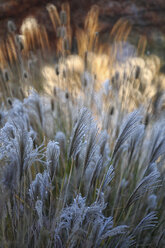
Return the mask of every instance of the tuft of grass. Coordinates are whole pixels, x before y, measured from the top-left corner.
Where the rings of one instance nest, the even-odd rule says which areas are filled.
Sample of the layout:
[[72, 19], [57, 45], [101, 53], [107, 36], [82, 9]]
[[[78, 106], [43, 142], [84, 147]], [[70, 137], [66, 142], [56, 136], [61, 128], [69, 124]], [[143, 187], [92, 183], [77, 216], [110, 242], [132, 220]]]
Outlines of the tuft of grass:
[[[6, 44], [0, 76], [1, 107], [0, 114], [0, 247], [69, 247], [105, 247], [164, 247], [165, 213], [164, 209], [165, 171], [165, 164], [163, 92], [163, 85], [158, 85], [160, 61], [155, 55], [148, 57], [143, 56], [145, 44], [144, 37], [140, 39], [137, 49], [129, 45], [127, 38], [132, 27], [127, 20], [119, 20], [111, 32], [112, 43], [108, 45], [102, 44], [98, 34], [99, 30], [99, 7], [93, 6], [85, 20], [84, 29], [77, 28], [76, 32], [77, 54], [72, 54], [72, 35], [70, 23], [70, 10], [68, 4], [62, 4], [60, 14], [55, 6], [51, 4], [46, 7], [55, 33], [55, 62], [50, 54], [45, 58], [45, 51], [50, 49], [46, 30], [37, 23], [35, 19], [25, 20], [21, 30], [23, 37], [18, 36], [13, 22], [7, 22], [10, 33]], [[45, 73], [48, 68], [50, 76], [49, 80]], [[36, 52], [36, 47], [40, 47], [40, 51]], [[33, 49], [33, 53], [29, 53], [29, 49]], [[140, 57], [137, 52], [142, 51]], [[109, 51], [109, 56], [104, 52]], [[4, 45], [2, 44], [0, 55]]]

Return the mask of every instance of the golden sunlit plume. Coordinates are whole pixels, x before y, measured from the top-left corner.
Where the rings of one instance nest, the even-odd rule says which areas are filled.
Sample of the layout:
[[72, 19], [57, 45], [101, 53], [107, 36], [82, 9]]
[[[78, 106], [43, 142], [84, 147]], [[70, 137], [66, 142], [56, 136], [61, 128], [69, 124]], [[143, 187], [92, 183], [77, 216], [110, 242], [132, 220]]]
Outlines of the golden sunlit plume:
[[[132, 25], [128, 20], [121, 18], [116, 22], [108, 36], [104, 38], [99, 21], [99, 7], [95, 5], [91, 7], [84, 20], [84, 27], [75, 26], [72, 33], [70, 10], [69, 3], [63, 3], [59, 11], [54, 4], [48, 4], [45, 9], [48, 13], [53, 32], [50, 40], [47, 26], [39, 23], [35, 17], [30, 16], [23, 20], [19, 33], [16, 29], [15, 24], [11, 21], [8, 22], [8, 34], [6, 39], [0, 43], [0, 55], [1, 69], [7, 68], [13, 72], [11, 81], [15, 82], [25, 90], [30, 89], [32, 87], [39, 89], [51, 94], [55, 86], [64, 89], [66, 88], [68, 93], [80, 91], [83, 86], [84, 80], [93, 80], [94, 84], [94, 89], [98, 92], [102, 87], [106, 80], [110, 80], [115, 90], [119, 90], [119, 96], [123, 99], [133, 99], [130, 105], [132, 109], [141, 102], [143, 97], [147, 99], [155, 94], [156, 90], [151, 83], [158, 73], [160, 68], [160, 63], [154, 58], [149, 59], [144, 56], [147, 43], [146, 37], [142, 35], [137, 43], [137, 47], [129, 43], [129, 37], [132, 33]], [[59, 71], [57, 76], [55, 68], [56, 65]], [[145, 84], [148, 84], [152, 90], [146, 87]], [[71, 55], [72, 49], [76, 52]], [[19, 74], [19, 80], [15, 77]], [[38, 58], [34, 59], [36, 53]], [[13, 90], [8, 90], [8, 94]], [[74, 42], [75, 41], [75, 48], [73, 48]], [[54, 66], [54, 58], [56, 62]]]
[[47, 6], [47, 10], [49, 14], [51, 22], [52, 22], [53, 28], [56, 35], [55, 46], [57, 52], [60, 56], [60, 54], [65, 55], [65, 52], [67, 56], [68, 55], [71, 47], [72, 37], [72, 35], [70, 23], [70, 7], [68, 3], [65, 3], [61, 5], [61, 11], [59, 15], [57, 9], [53, 4], [48, 4]]
[[142, 35], [142, 37], [141, 35], [139, 40], [137, 49], [138, 53], [139, 56], [143, 56], [144, 55], [147, 43], [147, 41], [146, 36]]
[[61, 23], [60, 24], [60, 19], [56, 6], [55, 6], [52, 4], [48, 4], [47, 6], [47, 10], [49, 14], [52, 24], [53, 24], [54, 32], [56, 32], [58, 27], [59, 27]]
[[126, 20], [122, 20], [122, 22], [120, 22], [120, 26], [118, 26], [118, 29], [115, 35], [115, 41], [126, 41], [130, 32], [132, 27], [128, 21]]
[[1, 68], [5, 66], [6, 63], [4, 55], [4, 48], [3, 50], [4, 45], [2, 41], [0, 44], [0, 66]]
[[[122, 42], [120, 48], [119, 43], [122, 41], [126, 41], [131, 30], [131, 26], [129, 22], [121, 19], [115, 24], [110, 34], [109, 39], [113, 42], [113, 46], [109, 43], [103, 44], [99, 44], [99, 34], [100, 30], [98, 16], [99, 18], [99, 7], [95, 5], [90, 9], [85, 19], [84, 25], [84, 29], [76, 27], [76, 38], [78, 50], [78, 55], [85, 59], [89, 57], [89, 53], [91, 52], [102, 55], [105, 54], [110, 56], [109, 60], [106, 59], [106, 64], [109, 63], [111, 68], [116, 59], [117, 50], [122, 50]], [[38, 49], [42, 50], [43, 55], [45, 50], [50, 51], [50, 44], [48, 35], [46, 27], [38, 23], [36, 19], [32, 16], [26, 18], [23, 22], [20, 29], [20, 34], [16, 34], [16, 29], [13, 22], [9, 21], [8, 26], [10, 33], [7, 38], [1, 46], [0, 57], [2, 64], [14, 63], [18, 59], [22, 56], [27, 58], [30, 50], [34, 51]], [[51, 21], [55, 36], [54, 46], [54, 52], [58, 55], [69, 55], [71, 50], [72, 40], [72, 33], [70, 21], [70, 7], [68, 3], [61, 4], [61, 10], [58, 14], [57, 7], [52, 4], [48, 4], [46, 8], [48, 12]], [[143, 38], [139, 43], [139, 49], [144, 43]]]
[[89, 11], [85, 20], [84, 29], [84, 30], [87, 34], [88, 35], [88, 39], [87, 50], [90, 51], [94, 51], [95, 47], [95, 43], [97, 43], [97, 32], [99, 32], [99, 24], [98, 22], [99, 10], [98, 6], [92, 6], [91, 10]]
[[99, 10], [98, 6], [94, 5], [88, 13], [85, 19], [84, 29], [78, 29], [76, 33], [76, 37], [78, 45], [78, 52], [80, 56], [84, 57], [84, 56], [87, 51], [90, 52], [96, 52], [98, 47], [97, 48], [98, 41], [98, 37], [97, 33], [99, 32], [99, 26], [98, 22]]
[[110, 55], [111, 57], [111, 65], [116, 62], [116, 58], [117, 54], [118, 53], [122, 54], [122, 42], [125, 42], [127, 39], [131, 31], [132, 26], [131, 25], [127, 20], [123, 20], [122, 18], [117, 21], [117, 22], [113, 27], [110, 33], [110, 38], [113, 42], [113, 47], [111, 47]]
[[34, 50], [38, 48], [41, 48], [42, 52], [44, 52], [45, 48], [49, 49], [49, 43], [47, 34], [46, 30], [44, 26], [38, 24], [37, 20], [33, 17], [29, 17], [25, 19], [21, 27], [21, 34], [23, 35], [25, 42], [24, 52], [25, 54], [30, 50]]
[[0, 46], [0, 56], [1, 64], [1, 68], [11, 65], [12, 63], [16, 61], [17, 57], [16, 52], [16, 47], [15, 47], [13, 34], [9, 34], [7, 37], [7, 39], [3, 41], [1, 41]]
[[70, 20], [70, 5], [68, 3], [64, 3], [63, 5], [62, 3], [61, 9], [62, 9], [60, 13], [61, 25], [65, 25], [66, 26], [67, 34], [65, 42], [69, 44], [68, 45], [67, 49], [64, 50], [67, 50], [68, 53], [71, 47], [72, 39], [72, 32]]

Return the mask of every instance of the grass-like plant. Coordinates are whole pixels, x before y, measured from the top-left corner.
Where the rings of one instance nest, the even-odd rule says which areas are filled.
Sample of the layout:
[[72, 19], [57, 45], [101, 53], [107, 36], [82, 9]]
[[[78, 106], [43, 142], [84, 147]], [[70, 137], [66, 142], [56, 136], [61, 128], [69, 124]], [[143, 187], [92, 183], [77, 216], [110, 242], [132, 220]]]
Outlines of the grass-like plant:
[[[72, 57], [71, 40], [72, 39], [69, 12], [69, 6], [64, 4], [59, 15], [55, 6], [49, 4], [47, 8], [56, 36], [56, 51], [58, 59], [53, 71], [54, 85], [50, 87], [49, 95], [45, 93], [44, 88], [42, 72], [43, 67], [53, 64], [51, 56], [45, 60], [31, 54], [33, 61], [27, 58], [29, 50], [41, 45], [44, 52], [49, 43], [44, 43], [47, 36], [44, 28], [39, 29], [33, 19], [31, 30], [25, 23], [22, 29], [24, 45], [18, 36], [15, 41], [16, 32], [14, 24], [9, 22], [10, 39], [18, 56], [18, 61], [12, 61], [13, 57], [8, 53], [8, 63], [4, 58], [3, 65], [9, 64], [9, 69], [0, 68], [1, 85], [0, 137], [0, 247], [47, 247], [66, 248], [85, 247], [89, 248], [100, 247], [120, 248], [133, 247], [164, 247], [165, 221], [164, 201], [165, 197], [164, 167], [165, 161], [165, 135], [163, 109], [163, 89], [158, 90], [158, 82], [148, 79], [148, 85], [144, 85], [144, 74], [149, 66], [159, 64], [154, 56], [149, 59], [132, 54], [124, 55], [125, 43], [131, 28], [128, 22], [119, 21], [112, 30], [111, 35], [114, 39], [114, 43], [108, 48], [100, 45], [98, 36], [95, 32], [99, 29], [98, 18], [98, 7], [94, 6], [88, 14], [85, 21], [84, 30], [76, 30], [77, 54]], [[105, 77], [104, 68], [100, 67], [100, 71], [93, 70], [106, 50], [113, 56], [106, 61], [110, 68], [108, 72], [109, 78], [101, 83], [100, 79]], [[80, 60], [80, 70], [75, 69], [74, 58]], [[9, 73], [14, 78], [19, 79], [17, 83], [10, 81]], [[30, 62], [39, 64], [28, 67]], [[35, 36], [41, 38], [35, 43]], [[149, 90], [153, 90], [153, 94], [149, 95]], [[159, 74], [155, 67], [155, 75]], [[144, 60], [148, 67], [144, 66]]]

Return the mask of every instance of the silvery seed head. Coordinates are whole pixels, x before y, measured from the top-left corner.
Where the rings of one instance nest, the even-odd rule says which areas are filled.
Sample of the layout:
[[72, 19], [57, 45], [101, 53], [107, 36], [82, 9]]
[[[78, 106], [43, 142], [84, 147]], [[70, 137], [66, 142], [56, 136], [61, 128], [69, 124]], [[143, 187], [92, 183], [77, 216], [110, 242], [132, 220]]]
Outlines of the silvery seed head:
[[58, 143], [60, 147], [60, 151], [63, 153], [65, 153], [66, 147], [66, 137], [64, 133], [60, 131], [58, 131], [55, 136], [55, 141], [58, 142]]
[[54, 173], [59, 163], [60, 149], [59, 144], [57, 142], [53, 141], [49, 141], [49, 143], [48, 143], [46, 152], [47, 164], [48, 170], [50, 174], [51, 178], [53, 178]]
[[150, 196], [149, 194], [148, 201], [148, 205], [149, 209], [153, 210], [156, 209], [157, 205], [157, 196], [155, 194], [151, 194]]

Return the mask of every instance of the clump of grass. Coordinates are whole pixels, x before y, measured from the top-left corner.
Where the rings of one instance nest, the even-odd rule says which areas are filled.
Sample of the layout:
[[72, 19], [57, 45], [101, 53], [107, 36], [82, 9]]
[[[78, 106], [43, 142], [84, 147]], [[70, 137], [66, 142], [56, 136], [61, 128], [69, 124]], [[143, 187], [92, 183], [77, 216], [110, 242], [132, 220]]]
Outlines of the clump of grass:
[[[73, 128], [71, 138], [65, 144], [66, 134], [57, 132], [52, 141], [41, 143], [42, 139], [35, 141], [42, 131], [45, 136], [44, 128], [41, 124], [41, 118], [36, 118], [37, 125], [32, 126], [33, 120], [31, 116], [32, 110], [37, 114], [41, 114], [44, 121], [44, 107], [40, 113], [32, 104], [28, 105], [29, 100], [34, 97], [34, 93], [22, 102], [13, 103], [12, 109], [6, 110], [5, 122], [1, 132], [1, 168], [1, 192], [4, 196], [2, 201], [1, 234], [1, 243], [8, 246], [13, 245], [20, 246], [26, 243], [31, 246], [37, 247], [43, 244], [49, 247], [81, 247], [85, 244], [89, 247], [129, 247], [136, 243], [137, 246], [147, 245], [151, 242], [156, 244], [159, 234], [163, 229], [163, 214], [161, 205], [162, 197], [160, 191], [163, 191], [163, 168], [160, 162], [156, 162], [157, 158], [156, 149], [161, 158], [164, 153], [163, 146], [159, 149], [156, 142], [149, 157], [148, 164], [143, 156], [146, 152], [143, 148], [143, 143], [150, 142], [150, 137], [146, 137], [148, 133], [154, 133], [155, 129], [145, 129], [141, 123], [143, 111], [136, 111], [126, 117], [114, 144], [113, 151], [107, 150], [110, 137], [106, 136], [106, 131], [102, 131], [96, 126], [98, 125], [87, 108], [82, 108], [75, 123], [70, 115]], [[159, 204], [158, 217], [155, 207], [153, 211], [149, 200], [154, 193], [158, 206]], [[136, 135], [143, 129], [140, 146]], [[50, 111], [49, 115], [54, 115], [52, 119], [55, 124], [55, 112]], [[38, 94], [36, 100], [42, 103], [43, 100]], [[158, 133], [161, 140], [162, 131]]]
[[[49, 5], [47, 9], [55, 32], [60, 30], [60, 35], [57, 39], [56, 47], [60, 61], [54, 65], [55, 69], [54, 91], [48, 94], [36, 88], [32, 82], [29, 83], [18, 73], [22, 91], [18, 94], [14, 94], [8, 81], [8, 74], [4, 70], [1, 77], [6, 83], [5, 88], [0, 88], [4, 94], [0, 114], [0, 227], [0, 243], [2, 247], [113, 247], [164, 247], [164, 229], [165, 225], [164, 196], [165, 185], [164, 180], [165, 172], [164, 117], [159, 104], [159, 115], [152, 115], [152, 104], [147, 102], [142, 80], [142, 67], [136, 65], [144, 60], [133, 55], [124, 57], [125, 61], [130, 66], [126, 68], [117, 59], [117, 50], [126, 46], [121, 42], [125, 42], [131, 27], [128, 22], [120, 20], [112, 30], [111, 35], [115, 37], [115, 47], [113, 59], [107, 65], [113, 65], [115, 73], [109, 72], [110, 78], [100, 85], [92, 68], [94, 61], [88, 59], [103, 52], [95, 33], [99, 27], [98, 18], [98, 7], [94, 6], [88, 14], [85, 22], [84, 31], [77, 29], [77, 36], [79, 56], [83, 62], [83, 71], [77, 73], [71, 65], [72, 74], [68, 68], [69, 48], [71, 44], [71, 37], [69, 5], [63, 4], [59, 15], [55, 6]], [[29, 46], [35, 47], [33, 34], [42, 36], [35, 24], [35, 34], [25, 28], [26, 34], [29, 39]], [[132, 92], [144, 97], [144, 101], [129, 107]], [[24, 64], [27, 58], [18, 50], [20, 58], [19, 72], [25, 72]], [[72, 86], [72, 82], [74, 74], [79, 86], [77, 90]], [[11, 34], [15, 36], [15, 29], [13, 23], [9, 23]], [[138, 46], [143, 50], [142, 39]], [[80, 39], [86, 30], [84, 41]], [[67, 38], [68, 46], [63, 46]], [[32, 77], [30, 69], [28, 79]], [[42, 73], [39, 66], [38, 73]], [[117, 70], [121, 65], [121, 71]], [[131, 112], [132, 107], [135, 111]]]

